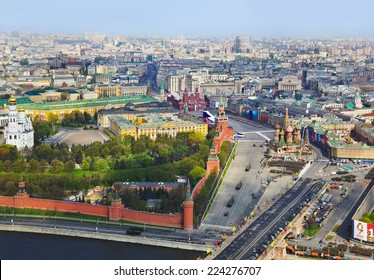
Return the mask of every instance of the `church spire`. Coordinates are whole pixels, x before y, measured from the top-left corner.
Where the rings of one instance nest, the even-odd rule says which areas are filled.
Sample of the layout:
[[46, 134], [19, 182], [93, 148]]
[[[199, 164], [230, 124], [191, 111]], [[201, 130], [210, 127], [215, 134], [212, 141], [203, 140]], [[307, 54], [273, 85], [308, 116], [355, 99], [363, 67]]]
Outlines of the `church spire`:
[[284, 119], [284, 128], [287, 128], [289, 124], [289, 118], [288, 111], [288, 107], [286, 107], [286, 111]]
[[187, 180], [187, 187], [186, 196], [186, 200], [190, 200], [191, 198], [191, 188], [189, 178]]

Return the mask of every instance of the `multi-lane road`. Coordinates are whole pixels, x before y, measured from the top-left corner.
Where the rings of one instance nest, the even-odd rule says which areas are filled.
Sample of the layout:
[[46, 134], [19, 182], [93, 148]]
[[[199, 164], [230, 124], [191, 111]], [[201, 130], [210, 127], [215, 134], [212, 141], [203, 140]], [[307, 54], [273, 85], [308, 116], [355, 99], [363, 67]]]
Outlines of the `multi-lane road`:
[[321, 180], [313, 181], [310, 179], [306, 179], [298, 183], [285, 193], [281, 198], [259, 217], [221, 252], [217, 255], [215, 259], [223, 260], [224, 259], [256, 259], [256, 254], [260, 254], [269, 244], [276, 233], [276, 230], [281, 230], [293, 219], [306, 203], [314, 197], [325, 183]]
[[[236, 224], [236, 222], [242, 219], [244, 215], [248, 215], [259, 200], [252, 197], [252, 194], [260, 192], [261, 187], [261, 183], [257, 176], [258, 173], [261, 169], [261, 161], [264, 155], [264, 148], [257, 145], [254, 148], [253, 143], [239, 141], [235, 160], [232, 161], [229, 169], [225, 176], [219, 191], [211, 207], [212, 211], [210, 211], [204, 220], [202, 225], [227, 226], [231, 226]], [[234, 197], [234, 204], [230, 207], [226, 207], [230, 197]], [[242, 186], [238, 191], [235, 187], [242, 180]], [[248, 163], [250, 163], [251, 167], [249, 171], [244, 171]], [[226, 211], [227, 216], [224, 216]]]

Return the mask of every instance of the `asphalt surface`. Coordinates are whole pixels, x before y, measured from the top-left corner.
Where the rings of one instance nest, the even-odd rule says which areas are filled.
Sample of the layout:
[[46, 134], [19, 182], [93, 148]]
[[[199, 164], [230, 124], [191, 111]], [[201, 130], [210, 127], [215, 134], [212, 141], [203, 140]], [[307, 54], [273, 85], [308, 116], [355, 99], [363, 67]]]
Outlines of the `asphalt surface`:
[[220, 253], [214, 258], [219, 260], [230, 259], [256, 259], [256, 254], [258, 255], [262, 253], [272, 241], [271, 235], [276, 235], [276, 230], [285, 227], [297, 214], [306, 204], [310, 200], [314, 197], [324, 184], [323, 180], [312, 181], [311, 179], [306, 179], [301, 182], [299, 182], [289, 190], [274, 204], [258, 218], [234, 240]]
[[[261, 179], [256, 175], [262, 170], [261, 163], [264, 157], [265, 147], [261, 147], [268, 138], [266, 135], [273, 135], [274, 129], [269, 128], [248, 120], [234, 116], [229, 115], [229, 124], [235, 131], [243, 134], [244, 138], [238, 138], [238, 148], [235, 157], [230, 166], [209, 212], [202, 224], [203, 227], [222, 229], [228, 229], [237, 223], [237, 221], [242, 220], [244, 215], [249, 215], [251, 211], [255, 208], [264, 191], [261, 186]], [[231, 197], [235, 198], [232, 207], [226, 207]], [[201, 116], [203, 112], [189, 112], [196, 117]], [[240, 190], [234, 189], [241, 180], [243, 184]], [[251, 167], [249, 171], [245, 171], [246, 166], [250, 163]], [[215, 114], [216, 110], [210, 110], [211, 114]], [[258, 194], [257, 198], [252, 197], [253, 194]], [[224, 215], [227, 211], [227, 216]]]
[[[9, 213], [5, 218], [3, 214], [0, 217], [0, 224], [10, 224], [26, 226], [36, 226], [40, 228], [53, 228], [91, 232], [108, 233], [122, 235], [127, 235], [127, 230], [135, 226], [134, 224], [129, 224], [100, 220], [96, 223], [95, 221], [81, 223], [77, 220], [73, 221], [54, 219], [54, 217], [42, 219], [33, 219], [17, 216], [13, 216]], [[209, 234], [193, 233], [186, 232], [182, 230], [177, 230], [162, 228], [158, 228], [156, 229], [147, 225], [136, 226], [143, 231], [140, 235], [141, 237], [162, 240], [185, 242], [196, 244], [213, 244], [214, 241], [217, 240], [217, 236]]]
[[[252, 143], [239, 141], [236, 155], [229, 168], [219, 190], [210, 210], [203, 222], [204, 225], [214, 225], [230, 227], [243, 218], [244, 215], [248, 215], [253, 209], [258, 201], [258, 199], [253, 199], [252, 194], [260, 192], [261, 188], [261, 184], [260, 179], [256, 178], [257, 174], [261, 169], [261, 163], [264, 153], [264, 149], [257, 144], [254, 148]], [[234, 204], [230, 207], [226, 207], [230, 197], [234, 197]], [[250, 171], [244, 171], [248, 163], [252, 164]], [[242, 187], [238, 190], [235, 188], [241, 179], [242, 183]], [[227, 216], [224, 215], [225, 212], [229, 212]]]
[[79, 144], [84, 145], [89, 144], [96, 141], [104, 142], [110, 138], [102, 132], [98, 130], [84, 130], [80, 128], [74, 128], [70, 129], [66, 128], [61, 128], [59, 132], [55, 135], [45, 141], [46, 144], [59, 143], [65, 143], [70, 146]]

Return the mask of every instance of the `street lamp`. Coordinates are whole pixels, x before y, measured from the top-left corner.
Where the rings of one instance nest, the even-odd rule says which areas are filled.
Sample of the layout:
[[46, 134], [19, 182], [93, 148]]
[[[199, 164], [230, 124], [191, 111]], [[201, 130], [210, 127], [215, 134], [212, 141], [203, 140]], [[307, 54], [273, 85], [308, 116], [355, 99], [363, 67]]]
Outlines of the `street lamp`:
[[57, 215], [57, 211], [55, 214], [54, 227], [55, 229], [56, 227], [56, 223]]
[[99, 216], [96, 221], [96, 231], [98, 234], [98, 222], [100, 218]]
[[13, 210], [12, 214], [13, 218], [11, 219], [11, 223], [13, 226], [14, 222], [15, 210]]

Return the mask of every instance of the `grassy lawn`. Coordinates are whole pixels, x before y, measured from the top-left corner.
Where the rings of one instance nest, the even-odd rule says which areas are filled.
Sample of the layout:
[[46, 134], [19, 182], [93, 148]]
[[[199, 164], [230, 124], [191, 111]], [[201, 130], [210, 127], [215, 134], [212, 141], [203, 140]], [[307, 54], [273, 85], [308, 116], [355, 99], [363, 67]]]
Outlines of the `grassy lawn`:
[[310, 237], [314, 237], [320, 229], [320, 226], [315, 225], [313, 226], [309, 229], [304, 231], [304, 235]]
[[333, 235], [327, 235], [326, 238], [327, 241], [331, 241], [334, 237]]
[[340, 227], [340, 224], [337, 224], [333, 227], [332, 232], [334, 232], [335, 233], [339, 231]]

